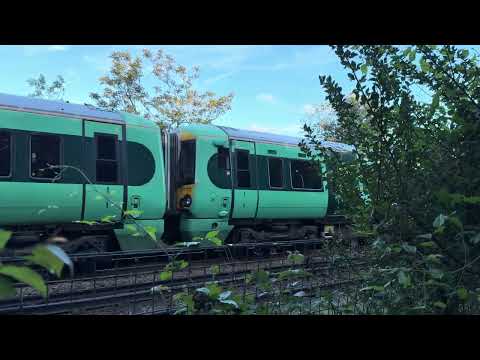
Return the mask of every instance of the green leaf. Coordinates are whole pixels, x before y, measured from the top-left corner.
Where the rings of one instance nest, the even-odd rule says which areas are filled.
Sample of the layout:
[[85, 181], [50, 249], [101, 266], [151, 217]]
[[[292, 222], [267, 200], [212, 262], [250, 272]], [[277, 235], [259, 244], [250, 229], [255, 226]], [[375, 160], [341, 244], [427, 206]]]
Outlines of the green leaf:
[[0, 250], [4, 248], [9, 240], [12, 234], [12, 232], [11, 231], [7, 231], [3, 230], [0, 229]]
[[228, 299], [231, 296], [232, 292], [230, 291], [225, 291], [221, 293], [220, 293], [218, 297], [218, 298], [220, 301]]
[[449, 217], [442, 214], [439, 214], [435, 219], [433, 223], [433, 227], [436, 228], [438, 228], [444, 225], [445, 221]]
[[215, 245], [215, 246], [219, 246], [223, 245], [223, 241], [221, 239], [217, 238], [209, 238], [207, 241]]
[[10, 265], [6, 265], [1, 267], [0, 268], [0, 273], [16, 280], [24, 283], [29, 285], [35, 289], [45, 298], [47, 293], [47, 288], [41, 276], [37, 273], [31, 269], [27, 267], [14, 266]]
[[462, 288], [457, 289], [457, 294], [460, 300], [465, 301], [468, 299], [468, 293], [467, 289], [466, 289], [462, 287]]
[[0, 276], [0, 299], [10, 298], [15, 296], [16, 295], [16, 291], [12, 281], [8, 279], [8, 278], [4, 276]]
[[293, 253], [290, 252], [287, 258], [287, 260], [293, 263], [294, 264], [302, 264], [304, 261], [305, 256], [297, 251], [296, 251]]
[[401, 285], [405, 288], [407, 288], [411, 286], [411, 280], [410, 275], [402, 271], [399, 271], [397, 275], [398, 275], [398, 280]]
[[364, 75], [367, 74], [368, 70], [368, 65], [365, 63], [361, 65], [360, 68], [361, 71]]
[[128, 224], [126, 225], [125, 226], [125, 230], [130, 233], [134, 233], [137, 232], [137, 227], [136, 225]]
[[444, 274], [444, 272], [438, 269], [434, 268], [429, 270], [429, 274], [435, 279], [437, 279], [439, 280], [443, 278]]
[[203, 287], [201, 288], [197, 288], [196, 291], [199, 292], [203, 293], [207, 295], [210, 295], [210, 289], [206, 288], [207, 287]]
[[212, 265], [210, 268], [210, 272], [214, 275], [216, 275], [220, 273], [220, 266], [218, 265]]
[[469, 51], [467, 49], [463, 49], [459, 51], [459, 57], [464, 60], [465, 59], [469, 56]]
[[160, 273], [160, 280], [162, 281], [166, 281], [171, 280], [173, 276], [173, 272], [171, 271], [164, 271]]
[[432, 107], [437, 108], [439, 105], [439, 101], [440, 99], [438, 94], [435, 94], [432, 98]]
[[219, 231], [211, 231], [206, 234], [205, 239], [210, 239], [208, 240], [212, 239], [217, 238], [217, 237], [219, 233]]
[[428, 262], [436, 264], [440, 264], [440, 258], [444, 257], [442, 256], [444, 255], [436, 254], [430, 254], [425, 258]]
[[405, 243], [403, 244], [402, 245], [402, 249], [407, 252], [410, 253], [415, 254], [417, 249], [416, 248], [415, 246], [409, 245]]
[[143, 213], [143, 211], [133, 209], [124, 211], [124, 216], [130, 216], [134, 218], [135, 218], [139, 216]]
[[419, 247], [428, 248], [432, 248], [437, 246], [435, 242], [431, 241], [426, 241], [428, 242], [423, 242], [417, 245]]
[[234, 307], [237, 309], [239, 308], [238, 303], [233, 300], [219, 300], [221, 303], [233, 306]]
[[181, 261], [173, 261], [166, 265], [164, 269], [164, 271], [171, 271], [176, 272], [174, 271], [179, 271], [187, 267], [188, 267], [189, 263], [188, 262], [184, 260], [179, 260]]
[[442, 302], [438, 301], [433, 304], [434, 306], [439, 308], [444, 309], [446, 308], [446, 304]]
[[424, 57], [423, 56], [420, 60], [420, 65], [422, 72], [426, 72], [430, 71], [430, 66]]
[[222, 288], [215, 283], [210, 283], [212, 284], [208, 284], [207, 287], [209, 291], [209, 295], [211, 299], [218, 299], [219, 296], [222, 292]]
[[461, 230], [463, 229], [463, 225], [461, 221], [458, 217], [455, 216], [451, 216], [448, 218], [448, 222], [453, 225], [459, 230]]
[[95, 221], [91, 221], [83, 220], [81, 221], [73, 221], [76, 223], [85, 224], [91, 226], [97, 224], [97, 222]]
[[470, 242], [475, 245], [479, 243], [480, 241], [480, 233], [477, 233], [475, 236], [470, 239]]
[[42, 245], [37, 245], [32, 251], [32, 255], [26, 256], [24, 258], [29, 261], [33, 263], [41, 266], [47, 269], [50, 273], [54, 274], [58, 277], [61, 277], [62, 271], [65, 265], [69, 266], [71, 275], [73, 276], [73, 264], [71, 260], [68, 256], [62, 249], [57, 246], [51, 245], [44, 246]]
[[102, 217], [100, 221], [106, 223], [112, 223], [114, 218], [117, 216], [115, 215], [110, 215]]
[[156, 227], [150, 226], [145, 226], [144, 229], [150, 237], [151, 238], [155, 241], [157, 241], [156, 234], [157, 230]]
[[411, 62], [415, 61], [416, 56], [416, 52], [415, 50], [411, 50], [409, 54], [409, 59]]

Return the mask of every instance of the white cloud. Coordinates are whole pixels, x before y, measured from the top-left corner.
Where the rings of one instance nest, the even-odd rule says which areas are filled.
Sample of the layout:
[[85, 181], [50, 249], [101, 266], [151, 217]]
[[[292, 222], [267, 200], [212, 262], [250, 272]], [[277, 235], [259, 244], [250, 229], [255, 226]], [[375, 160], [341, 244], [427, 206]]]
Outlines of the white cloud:
[[47, 50], [53, 52], [57, 52], [64, 51], [68, 50], [69, 47], [64, 45], [51, 45], [49, 46], [48, 46]]
[[58, 52], [67, 51], [69, 48], [69, 46], [61, 45], [23, 45], [25, 46], [21, 46], [25, 55], [28, 56], [33, 56], [38, 55], [43, 53], [54, 52]]
[[315, 106], [311, 104], [305, 104], [303, 107], [303, 112], [308, 115], [311, 115], [315, 113]]
[[272, 94], [266, 93], [261, 93], [256, 96], [257, 101], [268, 103], [276, 103], [276, 99]]

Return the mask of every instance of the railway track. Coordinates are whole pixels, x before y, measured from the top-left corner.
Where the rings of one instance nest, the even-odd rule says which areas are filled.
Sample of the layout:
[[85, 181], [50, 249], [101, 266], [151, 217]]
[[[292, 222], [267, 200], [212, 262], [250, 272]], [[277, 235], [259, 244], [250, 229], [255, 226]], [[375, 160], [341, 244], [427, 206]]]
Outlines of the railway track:
[[[72, 261], [75, 269], [75, 276], [91, 275], [100, 271], [110, 270], [114, 272], [122, 271], [119, 268], [126, 267], [128, 272], [131, 265], [140, 268], [142, 264], [165, 264], [169, 262], [173, 259], [178, 260], [185, 260], [189, 262], [196, 260], [208, 261], [213, 258], [223, 257], [228, 259], [241, 258], [259, 257], [271, 254], [284, 253], [288, 250], [297, 250], [304, 252], [313, 249], [319, 249], [325, 244], [325, 238], [318, 239], [304, 239], [285, 241], [254, 243], [246, 243], [217, 246], [191, 247], [170, 247], [167, 251], [160, 249], [133, 251], [124, 251], [97, 253], [78, 253], [70, 255]], [[21, 256], [0, 257], [0, 262], [4, 264], [9, 264], [22, 265], [27, 261]], [[54, 280], [54, 276], [46, 271], [46, 270], [35, 265], [30, 265], [34, 268], [47, 280]], [[65, 273], [65, 276], [70, 276], [70, 274]]]
[[[261, 262], [255, 261], [232, 262], [221, 264], [223, 270], [216, 274], [209, 271], [207, 266], [191, 266], [177, 273], [170, 280], [164, 281], [159, 278], [158, 268], [143, 269], [130, 274], [123, 269], [121, 273], [100, 275], [90, 278], [81, 278], [49, 283], [49, 293], [47, 300], [35, 295], [25, 296], [26, 287], [20, 287], [18, 297], [13, 300], [0, 302], [0, 314], [58, 314], [73, 313], [77, 310], [85, 311], [102, 309], [128, 305], [148, 302], [152, 310], [147, 313], [168, 313], [173, 308], [171, 303], [173, 294], [177, 292], [200, 287], [209, 281], [215, 281], [222, 285], [230, 286], [244, 282], [247, 274], [260, 269], [277, 272], [288, 269], [293, 266], [284, 260], [270, 258]], [[315, 258], [309, 262], [308, 266], [305, 270], [316, 274], [334, 269], [338, 272], [339, 266], [333, 266], [322, 258]], [[168, 287], [169, 301], [161, 294], [152, 293], [152, 289], [159, 286]], [[349, 266], [362, 266], [366, 263], [355, 259]], [[76, 289], [77, 284], [83, 284], [84, 288]]]

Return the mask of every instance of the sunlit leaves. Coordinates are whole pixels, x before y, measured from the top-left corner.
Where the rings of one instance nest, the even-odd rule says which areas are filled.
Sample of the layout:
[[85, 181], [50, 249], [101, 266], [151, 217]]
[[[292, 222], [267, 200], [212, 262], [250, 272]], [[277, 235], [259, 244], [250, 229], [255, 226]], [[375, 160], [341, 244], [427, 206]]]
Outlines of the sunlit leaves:
[[[218, 97], [211, 91], [200, 92], [194, 88], [194, 81], [200, 76], [198, 67], [188, 68], [182, 65], [177, 64], [174, 58], [161, 50], [154, 52], [148, 49], [144, 49], [142, 55], [134, 57], [128, 51], [116, 51], [111, 54], [111, 68], [109, 74], [100, 78], [100, 83], [104, 86], [103, 93], [91, 93], [90, 97], [101, 107], [111, 110], [118, 110], [141, 115], [158, 123], [161, 127], [174, 128], [183, 123], [210, 123], [221, 115], [230, 110], [233, 94]], [[148, 75], [154, 76], [153, 88], [147, 87], [143, 79]]]
[[47, 288], [44, 281], [40, 275], [33, 270], [28, 267], [22, 266], [2, 265], [4, 266], [0, 266], [0, 274], [22, 282], [31, 286], [35, 289], [45, 298], [47, 293]]
[[152, 226], [145, 226], [144, 229], [145, 231], [152, 240], [157, 241], [156, 233], [157, 231], [156, 227]]
[[41, 245], [36, 247], [32, 250], [32, 254], [24, 257], [24, 258], [32, 263], [39, 265], [47, 269], [50, 273], [54, 274], [58, 277], [61, 277], [62, 271], [66, 264], [69, 268], [71, 273], [73, 276], [73, 264], [71, 260], [65, 252], [60, 248], [56, 246], [50, 245], [45, 246]]
[[0, 229], [0, 250], [4, 248], [9, 240], [12, 234], [12, 232], [11, 231], [7, 231]]
[[49, 86], [44, 75], [41, 73], [37, 79], [33, 78], [27, 80], [28, 85], [34, 89], [34, 93], [28, 95], [32, 97], [37, 97], [49, 99], [54, 100], [62, 100], [65, 92], [65, 81], [63, 77], [59, 75], [57, 77]]
[[168, 281], [172, 279], [173, 275], [173, 272], [171, 271], [162, 271], [160, 274], [160, 280], [164, 281]]

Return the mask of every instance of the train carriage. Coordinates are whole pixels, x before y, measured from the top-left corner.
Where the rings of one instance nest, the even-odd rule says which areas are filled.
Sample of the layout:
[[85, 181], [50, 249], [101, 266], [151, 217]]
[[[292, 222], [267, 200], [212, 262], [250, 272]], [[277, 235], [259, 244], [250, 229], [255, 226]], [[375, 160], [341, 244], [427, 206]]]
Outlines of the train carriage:
[[[59, 235], [69, 240], [65, 246], [68, 251], [94, 250], [98, 251], [148, 249], [159, 247], [161, 243], [172, 244], [180, 240], [189, 241], [216, 229], [220, 237], [229, 242], [256, 241], [318, 237], [327, 219], [331, 195], [322, 173], [323, 163], [310, 161], [301, 150], [297, 138], [202, 124], [189, 124], [169, 132], [162, 132], [154, 122], [132, 114], [102, 110], [90, 105], [80, 105], [19, 96], [0, 94], [0, 227], [13, 231], [8, 247], [22, 247]], [[324, 143], [328, 147], [343, 153], [351, 152], [351, 146], [335, 143]]]
[[[188, 125], [178, 130], [177, 135], [180, 145], [178, 187], [177, 192], [177, 208], [184, 211], [180, 224], [182, 238], [186, 240], [212, 230], [218, 230], [223, 238], [230, 242], [249, 241], [261, 241], [277, 239], [291, 239], [318, 236], [323, 229], [329, 202], [328, 186], [322, 175], [324, 164], [311, 162], [299, 146], [300, 139], [284, 136], [211, 125]], [[339, 152], [351, 152], [352, 148], [344, 144], [330, 142], [325, 145]]]
[[0, 94], [0, 164], [0, 227], [11, 229], [14, 233], [9, 245], [21, 246], [41, 240], [55, 234], [61, 234], [68, 238], [74, 248], [76, 243], [81, 249], [86, 246], [115, 248], [117, 240], [123, 250], [141, 246], [154, 247], [149, 238], [144, 236], [133, 238], [125, 233], [123, 223], [125, 211], [134, 210], [139, 212], [138, 221], [145, 226], [153, 226], [159, 234], [163, 233], [166, 204], [164, 164], [161, 133], [157, 125], [138, 116], [129, 114], [105, 111], [88, 105], [79, 105], [19, 96]]

